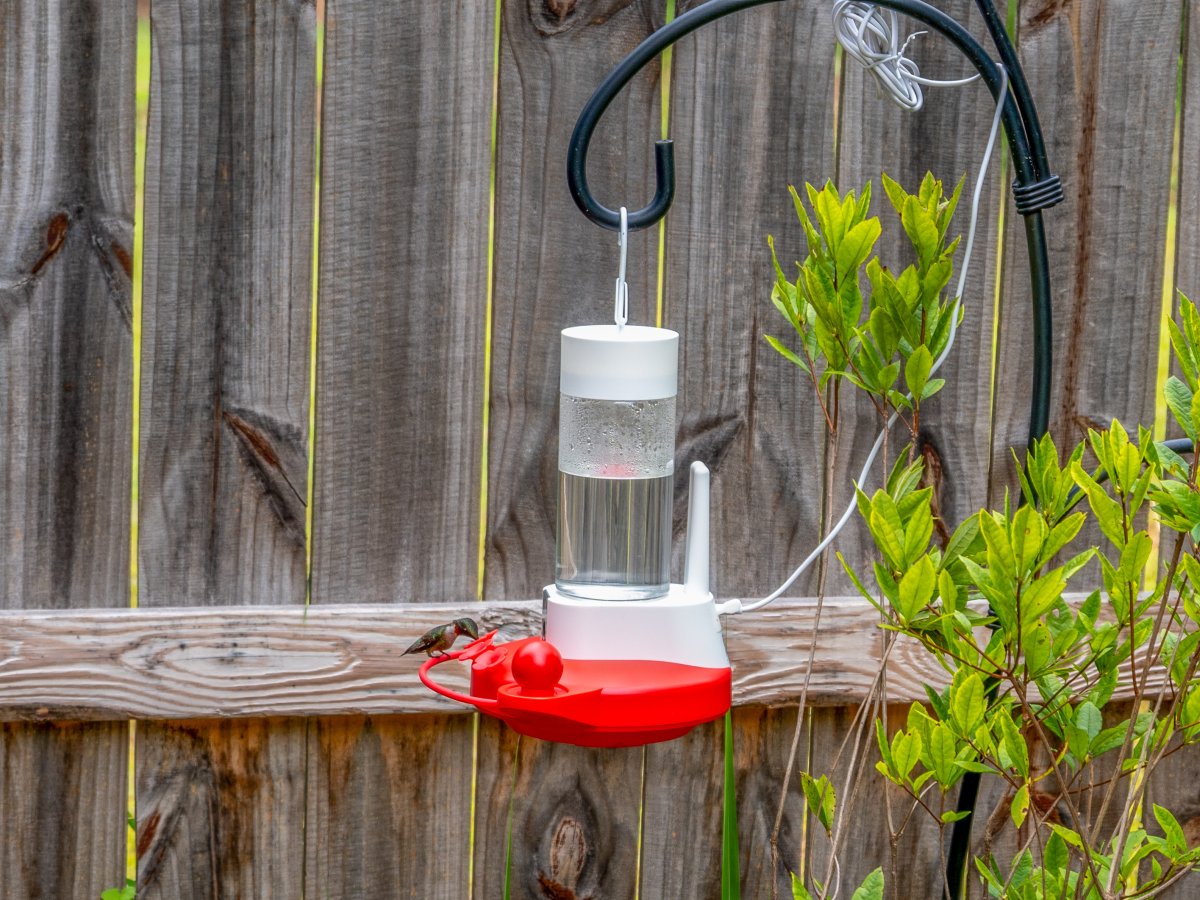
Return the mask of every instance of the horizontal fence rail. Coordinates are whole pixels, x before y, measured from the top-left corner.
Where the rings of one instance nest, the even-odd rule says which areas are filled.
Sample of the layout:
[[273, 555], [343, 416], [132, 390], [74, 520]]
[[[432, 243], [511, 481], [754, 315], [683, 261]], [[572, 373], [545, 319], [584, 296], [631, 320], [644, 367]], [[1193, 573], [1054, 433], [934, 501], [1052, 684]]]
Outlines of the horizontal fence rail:
[[[426, 690], [414, 675], [423, 655], [405, 658], [402, 651], [424, 631], [458, 616], [475, 616], [482, 632], [496, 630], [498, 642], [541, 632], [541, 602], [346, 605], [290, 609], [285, 607], [159, 608], [148, 610], [0, 612], [0, 720], [177, 718], [413, 714], [471, 710]], [[734, 671], [733, 700], [739, 706], [795, 703], [808, 681], [808, 703], [821, 706], [846, 706], [884, 696], [879, 674], [886, 660], [886, 700], [895, 703], [927, 702], [926, 685], [939, 689], [948, 683], [947, 673], [911, 639], [890, 640], [874, 608], [858, 598], [783, 599], [763, 613], [725, 619], [726, 648]], [[1151, 697], [1169, 681], [1162, 666], [1153, 666], [1146, 682]], [[1114, 697], [1133, 696], [1129, 664], [1125, 663]], [[819, 608], [820, 620], [812, 672], [808, 673], [808, 655]], [[439, 668], [438, 678], [453, 686], [452, 673], [464, 665]]]

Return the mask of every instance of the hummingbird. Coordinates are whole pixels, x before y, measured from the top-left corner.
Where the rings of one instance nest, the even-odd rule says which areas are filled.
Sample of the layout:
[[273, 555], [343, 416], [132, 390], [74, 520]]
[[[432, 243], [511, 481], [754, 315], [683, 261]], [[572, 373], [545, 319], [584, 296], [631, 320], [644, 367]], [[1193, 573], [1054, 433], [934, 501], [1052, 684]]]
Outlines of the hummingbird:
[[473, 639], [478, 638], [478, 626], [472, 618], [464, 618], [456, 619], [449, 623], [437, 626], [425, 633], [406, 650], [403, 655], [424, 651], [430, 658], [444, 655], [454, 643], [458, 636], [466, 634]]

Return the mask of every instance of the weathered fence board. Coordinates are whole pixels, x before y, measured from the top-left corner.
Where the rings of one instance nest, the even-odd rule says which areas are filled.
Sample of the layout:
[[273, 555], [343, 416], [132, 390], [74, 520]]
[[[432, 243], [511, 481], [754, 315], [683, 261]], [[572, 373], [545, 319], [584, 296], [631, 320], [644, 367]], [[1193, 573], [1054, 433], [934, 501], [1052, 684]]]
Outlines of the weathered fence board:
[[[155, 0], [146, 195], [140, 494], [139, 601], [142, 605], [187, 604], [218, 606], [231, 603], [298, 604], [305, 600], [308, 389], [315, 103], [315, 17], [312, 5], [258, 3], [233, 6], [205, 0]], [[146, 722], [137, 730], [139, 897], [237, 896], [294, 897], [301, 892], [303, 870], [304, 728], [296, 723], [241, 727], [199, 722], [180, 725]]]
[[468, 896], [467, 833], [472, 786], [472, 718], [438, 715], [413, 718], [388, 716], [313, 719], [309, 747], [308, 825], [306, 895], [314, 897], [351, 897], [378, 900], [400, 896], [456, 899]]
[[167, 726], [155, 723], [139, 723], [137, 766], [139, 812], [137, 846], [139, 878], [138, 896], [159, 896], [189, 900], [216, 897], [299, 897], [302, 830], [306, 785], [305, 722], [301, 719], [254, 718], [218, 722], [199, 720]]
[[[354, 596], [383, 603], [424, 596], [462, 598], [477, 592], [486, 306], [487, 243], [494, 12], [490, 4], [373, 3], [366, 0], [330, 0], [327, 10], [323, 129], [312, 602], [324, 606]], [[430, 717], [419, 721], [372, 719], [357, 725], [318, 721], [311, 736], [307, 882], [327, 896], [390, 896], [401, 887], [419, 896], [458, 898], [467, 896], [471, 771], [473, 736], [469, 721]], [[343, 784], [354, 787], [344, 799], [333, 797]]]
[[[1055, 334], [1051, 432], [1061, 449], [1081, 440], [1089, 427], [1105, 427], [1114, 417], [1131, 429], [1154, 422], [1156, 368], [1181, 15], [1179, 0], [1147, 6], [1132, 0], [1110, 3], [1088, 2], [1068, 6], [1023, 4], [1018, 25], [1020, 47], [1045, 134], [1051, 167], [1064, 180], [1066, 202], [1045, 213], [1052, 276]], [[996, 359], [994, 498], [1016, 480], [1005, 449], [1025, 447], [1030, 385], [1028, 360], [1031, 320], [1024, 228], [1019, 216], [1012, 215], [1006, 228], [1001, 322]], [[1114, 60], [1135, 60], [1137, 65], [1113, 65]]]
[[[669, 131], [676, 144], [678, 189], [667, 223], [664, 325], [681, 332], [676, 466], [675, 571], [680, 577], [688, 495], [686, 481], [689, 463], [699, 458], [712, 470], [712, 587], [721, 595], [763, 595], [775, 587], [818, 540], [821, 517], [820, 464], [824, 443], [823, 418], [798, 370], [783, 362], [763, 341], [764, 331], [787, 339], [769, 299], [774, 277], [766, 239], [773, 234], [786, 266], [803, 239], [786, 187], [806, 177], [819, 180], [833, 173], [833, 35], [827, 8], [800, 2], [738, 13], [681, 41], [674, 55]], [[642, 897], [700, 897], [719, 895], [724, 728], [719, 724], [695, 731], [685, 740], [647, 747], [643, 831]], [[794, 586], [794, 594], [815, 593], [816, 568]], [[774, 60], [772, 79], [761, 78], [758, 62], [766, 57]]]
[[[6, 238], [0, 246], [0, 608], [123, 606], [128, 605], [131, 423], [131, 273], [134, 190], [133, 184], [134, 12], [131, 6], [25, 0], [0, 7], [0, 231]], [[80, 724], [64, 722], [41, 725], [6, 724], [0, 734], [0, 815], [7, 831], [0, 855], [0, 895], [29, 897], [84, 897], [123, 883], [128, 729], [124, 723]]]
[[774, 896], [773, 884], [783, 898], [790, 894], [788, 871], [800, 871], [801, 859], [807, 856], [803, 818], [805, 808], [799, 775], [800, 769], [808, 769], [809, 725], [805, 722], [796, 770], [788, 786], [779, 832], [780, 868], [774, 868], [771, 842], [783, 787], [782, 774], [786, 767], [798, 713], [795, 705], [783, 708], [750, 707], [734, 710], [735, 740], [735, 778], [738, 816], [739, 866], [743, 896], [764, 900]]
[[[566, 146], [575, 118], [596, 84], [620, 58], [664, 20], [664, 0], [583, 0], [573, 4], [503, 3], [500, 39], [494, 303], [492, 320], [487, 533], [484, 594], [486, 600], [534, 596], [554, 577], [559, 329], [569, 325], [609, 321], [618, 257], [616, 235], [588, 223], [571, 201], [563, 178]], [[514, 847], [512, 878], [519, 897], [556, 868], [547, 838], [566, 828], [584, 847], [609, 847], [612, 833], [624, 834], [636, 843], [642, 754], [636, 750], [601, 755], [567, 747], [540, 747], [528, 738], [521, 743], [518, 779], [550, 797], [566, 796], [583, 769], [607, 790], [589, 792], [570, 809], [517, 796], [511, 806]], [[592, 190], [609, 205], [640, 209], [653, 194], [652, 140], [660, 131], [657, 65], [650, 65], [623, 93], [601, 121], [589, 158]], [[629, 247], [630, 322], [654, 322], [655, 231], [635, 232]], [[592, 858], [578, 884], [603, 887], [605, 896], [625, 896], [635, 883], [632, 864], [604, 874]], [[482, 899], [500, 896], [505, 872], [490, 865], [475, 870], [474, 894]], [[478, 797], [476, 842], [502, 839], [486, 826], [506, 819], [487, 808], [493, 798]], [[505, 746], [484, 730], [479, 748], [480, 768], [503, 768], [490, 758]]]
[[1177, 212], [1175, 271], [1167, 274], [1179, 291], [1200, 302], [1200, 190], [1196, 187], [1200, 171], [1200, 9], [1195, 0], [1189, 0], [1187, 7], [1188, 30], [1185, 36], [1183, 89], [1180, 114], [1181, 118], [1180, 153], [1177, 190], [1178, 207]]
[[[460, 712], [463, 708], [430, 692], [414, 677], [422, 656], [403, 658], [400, 652], [420, 634], [449, 617], [474, 614], [483, 629], [498, 629], [501, 642], [541, 632], [541, 601], [510, 601], [493, 603], [368, 605], [297, 608], [244, 607], [0, 613], [0, 650], [5, 678], [0, 681], [0, 718], [42, 721], [49, 719], [180, 718]], [[911, 640], [903, 638], [888, 652], [875, 609], [855, 598], [826, 598], [809, 687], [809, 703], [822, 706], [856, 703], [873, 694], [876, 675], [887, 653], [887, 695], [894, 703], [925, 699], [924, 684], [943, 687], [948, 674]], [[724, 620], [728, 654], [734, 668], [733, 697], [735, 706], [795, 703], [805, 680], [805, 662], [818, 611], [816, 600], [782, 598], [762, 612]], [[448, 663], [432, 672], [437, 681], [462, 688], [465, 675], [461, 664]], [[1116, 688], [1118, 695], [1132, 694], [1130, 676], [1123, 674]], [[1162, 668], [1151, 668], [1151, 687], [1166, 685]], [[656, 774], [655, 784], [670, 784], [665, 770]]]
[[[639, 818], [642, 784], [642, 748], [586, 749], [522, 737], [517, 745], [510, 812], [510, 895], [521, 898], [564, 897], [631, 897], [637, 893]], [[477, 897], [501, 895], [487, 892], [498, 885], [491, 872], [476, 872]], [[481, 877], [493, 888], [480, 886]]]

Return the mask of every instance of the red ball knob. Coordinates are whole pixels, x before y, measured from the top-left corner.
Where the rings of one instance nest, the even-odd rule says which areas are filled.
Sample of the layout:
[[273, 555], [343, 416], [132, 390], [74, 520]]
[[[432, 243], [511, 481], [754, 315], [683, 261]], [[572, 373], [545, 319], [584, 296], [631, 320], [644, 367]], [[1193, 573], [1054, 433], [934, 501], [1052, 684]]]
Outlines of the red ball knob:
[[563, 671], [562, 657], [557, 649], [546, 640], [531, 640], [514, 653], [512, 663], [512, 674], [524, 692], [535, 693], [551, 693], [558, 683]]

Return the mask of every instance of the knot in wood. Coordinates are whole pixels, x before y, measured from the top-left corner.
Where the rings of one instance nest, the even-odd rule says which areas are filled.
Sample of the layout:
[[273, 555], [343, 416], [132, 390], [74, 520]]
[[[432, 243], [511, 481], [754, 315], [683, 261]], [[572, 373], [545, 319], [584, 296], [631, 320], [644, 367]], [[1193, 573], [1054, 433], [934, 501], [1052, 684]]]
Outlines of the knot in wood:
[[563, 885], [574, 888], [577, 884], [586, 864], [588, 853], [588, 845], [583, 826], [574, 818], [567, 816], [561, 820], [552, 839], [549, 852], [550, 874], [553, 879]]
[[545, 9], [551, 15], [555, 17], [561, 22], [574, 10], [577, 4], [577, 0], [544, 0]]

